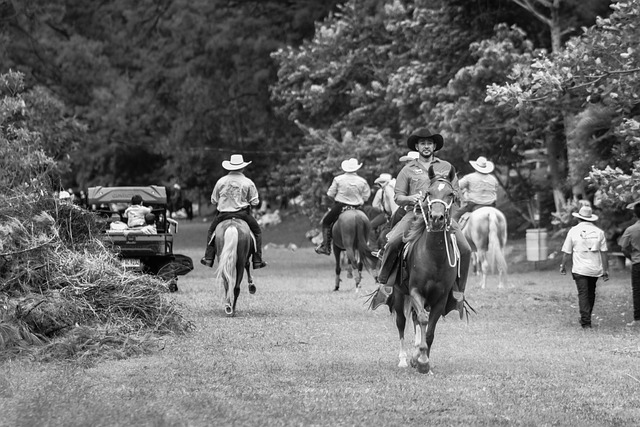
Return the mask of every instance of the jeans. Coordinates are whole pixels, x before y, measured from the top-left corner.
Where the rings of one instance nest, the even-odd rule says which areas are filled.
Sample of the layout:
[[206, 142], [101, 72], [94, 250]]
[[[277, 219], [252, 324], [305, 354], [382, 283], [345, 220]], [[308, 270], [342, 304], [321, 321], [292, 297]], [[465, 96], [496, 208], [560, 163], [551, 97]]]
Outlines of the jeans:
[[640, 263], [632, 264], [631, 273], [632, 295], [633, 299], [634, 315], [634, 321], [640, 321]]
[[587, 327], [591, 326], [591, 319], [593, 307], [595, 302], [596, 288], [596, 283], [599, 277], [585, 276], [575, 273], [571, 273], [576, 284], [578, 292], [580, 319], [580, 323], [583, 327]]

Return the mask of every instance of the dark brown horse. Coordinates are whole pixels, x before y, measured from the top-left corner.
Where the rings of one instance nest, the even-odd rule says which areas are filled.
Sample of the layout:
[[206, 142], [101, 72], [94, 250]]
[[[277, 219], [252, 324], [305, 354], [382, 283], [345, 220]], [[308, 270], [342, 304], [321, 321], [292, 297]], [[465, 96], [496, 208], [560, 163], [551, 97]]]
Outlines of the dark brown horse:
[[334, 224], [332, 228], [332, 244], [335, 261], [335, 291], [339, 290], [340, 283], [341, 263], [341, 253], [345, 250], [350, 265], [355, 269], [354, 277], [356, 284], [356, 292], [359, 292], [363, 266], [370, 272], [374, 272], [377, 265], [378, 259], [372, 255], [372, 251], [368, 245], [368, 238], [370, 234], [370, 223], [368, 218], [365, 213], [357, 209], [348, 209], [341, 213], [338, 219]]
[[256, 290], [250, 271], [250, 257], [254, 250], [254, 245], [248, 225], [242, 220], [233, 218], [223, 221], [216, 226], [215, 233], [216, 254], [219, 254], [216, 276], [221, 282], [224, 294], [224, 308], [226, 316], [233, 317], [236, 312], [236, 305], [244, 273], [246, 269], [249, 285], [249, 291], [252, 295]]
[[451, 223], [451, 207], [454, 201], [454, 191], [450, 182], [453, 178], [453, 171], [448, 180], [435, 178], [432, 167], [428, 174], [432, 181], [423, 202], [417, 209], [418, 215], [405, 239], [407, 241], [405, 265], [397, 270], [401, 280], [396, 280], [393, 293], [388, 304], [396, 315], [396, 323], [400, 340], [400, 367], [407, 367], [407, 355], [404, 345], [404, 334], [407, 316], [411, 313], [415, 328], [415, 349], [410, 361], [412, 366], [417, 367], [419, 372], [427, 373], [430, 369], [429, 358], [438, 319], [457, 307], [452, 292], [458, 272], [459, 258], [457, 247], [452, 240], [452, 233], [449, 228]]

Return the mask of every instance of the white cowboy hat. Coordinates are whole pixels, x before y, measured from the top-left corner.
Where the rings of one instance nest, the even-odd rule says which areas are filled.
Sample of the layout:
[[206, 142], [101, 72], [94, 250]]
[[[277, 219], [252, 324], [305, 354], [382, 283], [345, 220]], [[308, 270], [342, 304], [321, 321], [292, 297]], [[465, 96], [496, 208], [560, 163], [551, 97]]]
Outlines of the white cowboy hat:
[[238, 170], [243, 168], [249, 165], [252, 161], [245, 162], [241, 154], [232, 154], [229, 161], [226, 160], [222, 162], [222, 167], [227, 170], [232, 171]]
[[64, 190], [59, 192], [59, 199], [65, 200], [63, 199], [69, 199], [71, 198], [71, 194], [67, 191]]
[[389, 182], [392, 178], [391, 174], [387, 173], [381, 173], [379, 177], [375, 179], [374, 183], [376, 184], [380, 184], [381, 185]]
[[487, 174], [491, 173], [494, 169], [494, 167], [495, 167], [493, 162], [487, 160], [484, 156], [480, 156], [476, 161], [469, 161], [469, 162], [475, 170], [481, 173]]
[[572, 213], [573, 216], [577, 218], [582, 219], [586, 221], [596, 221], [598, 218], [598, 216], [593, 214], [592, 212], [592, 208], [590, 206], [584, 205], [580, 208], [580, 209], [578, 213]]
[[353, 158], [348, 159], [342, 162], [341, 167], [345, 172], [354, 172], [358, 170], [362, 165], [362, 163], [358, 163], [357, 159]]
[[415, 160], [419, 158], [419, 153], [416, 151], [409, 151], [407, 154], [399, 158], [399, 161], [402, 162]]

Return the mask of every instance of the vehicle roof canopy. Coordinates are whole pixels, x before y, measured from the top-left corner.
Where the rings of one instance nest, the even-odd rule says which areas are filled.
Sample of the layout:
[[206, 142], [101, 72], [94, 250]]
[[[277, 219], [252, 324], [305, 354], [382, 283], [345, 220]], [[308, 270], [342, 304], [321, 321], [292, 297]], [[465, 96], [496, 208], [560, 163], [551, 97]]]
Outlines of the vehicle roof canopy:
[[150, 185], [151, 186], [102, 187], [104, 186], [89, 187], [87, 200], [89, 204], [116, 203], [130, 203], [133, 196], [137, 194], [141, 196], [143, 203], [150, 204], [167, 204], [166, 188], [163, 186]]

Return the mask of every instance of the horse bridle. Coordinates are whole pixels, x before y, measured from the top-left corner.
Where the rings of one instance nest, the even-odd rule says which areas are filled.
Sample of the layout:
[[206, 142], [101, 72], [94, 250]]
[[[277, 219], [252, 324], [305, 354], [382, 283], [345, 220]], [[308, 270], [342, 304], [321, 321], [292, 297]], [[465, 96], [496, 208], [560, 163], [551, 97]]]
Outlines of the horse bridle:
[[[428, 232], [432, 232], [447, 231], [450, 229], [451, 223], [452, 218], [450, 214], [450, 210], [453, 203], [453, 199], [448, 203], [442, 199], [439, 198], [431, 199], [430, 195], [427, 194], [423, 200], [426, 201], [427, 211], [430, 212], [432, 205], [440, 203], [444, 206], [445, 210], [445, 225], [443, 229], [435, 230], [431, 228], [430, 223], [426, 217], [425, 210], [422, 203], [417, 204], [414, 208], [414, 214], [415, 212], [415, 208], [419, 205], [422, 217], [425, 223], [427, 233]], [[437, 182], [447, 183], [446, 184], [453, 188], [450, 182], [446, 180], [442, 179], [438, 179]]]

